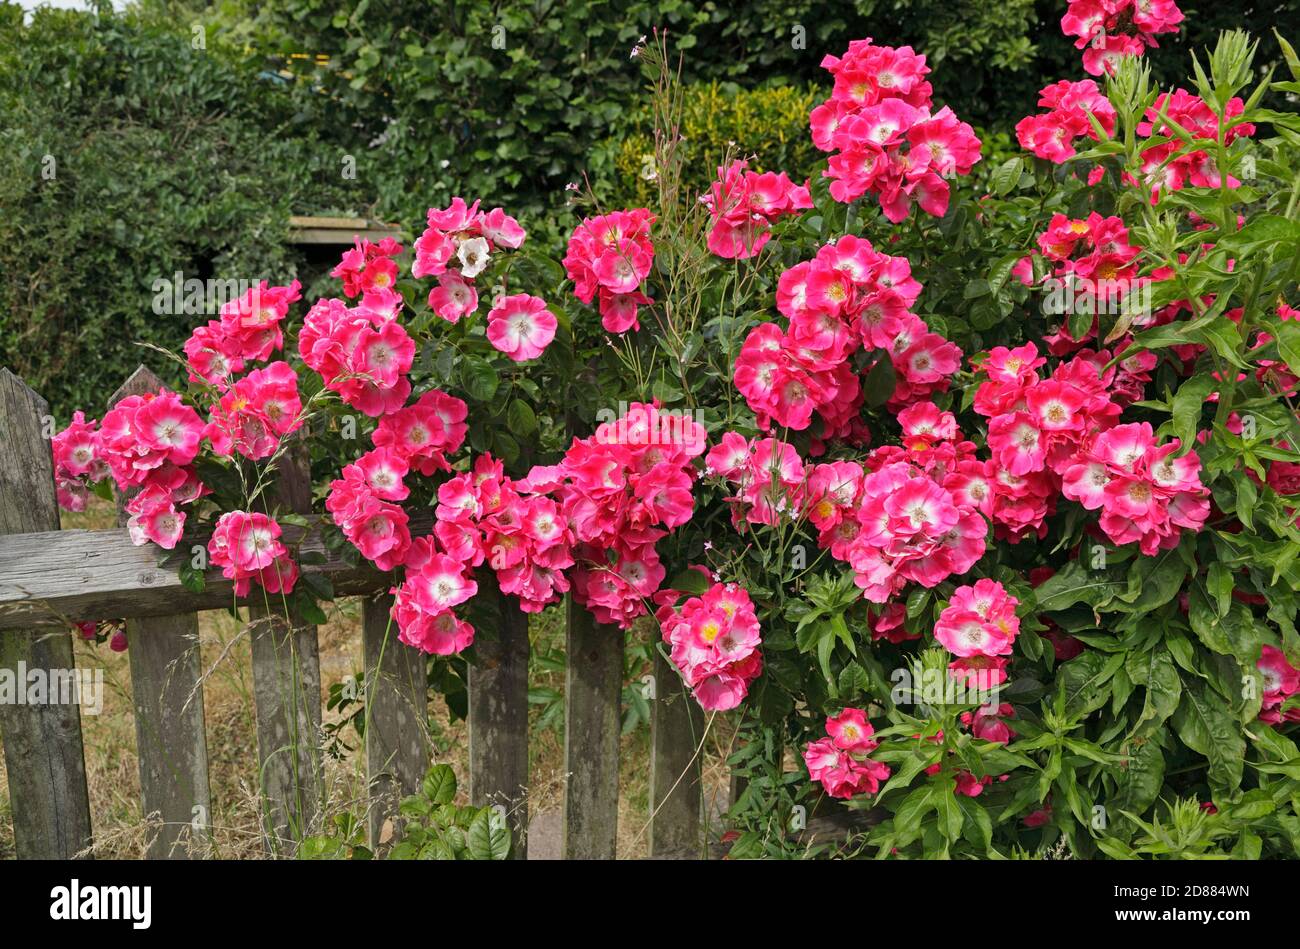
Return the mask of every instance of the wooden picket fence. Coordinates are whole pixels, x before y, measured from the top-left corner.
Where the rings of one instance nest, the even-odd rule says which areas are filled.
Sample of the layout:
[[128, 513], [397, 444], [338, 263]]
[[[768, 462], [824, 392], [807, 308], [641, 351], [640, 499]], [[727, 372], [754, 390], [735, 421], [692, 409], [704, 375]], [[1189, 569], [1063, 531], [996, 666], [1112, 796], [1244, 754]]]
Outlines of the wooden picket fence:
[[[211, 812], [197, 612], [246, 606], [251, 642], [264, 846], [275, 854], [292, 854], [295, 842], [320, 829], [322, 811], [320, 670], [316, 627], [234, 598], [230, 582], [210, 574], [202, 593], [187, 591], [173, 570], [160, 568], [157, 548], [133, 545], [125, 529], [60, 531], [46, 403], [8, 369], [0, 368], [0, 669], [74, 670], [72, 621], [123, 618], [127, 624], [143, 815], [161, 821], [149, 857], [187, 856], [186, 840], [206, 833]], [[351, 566], [324, 548], [317, 518], [308, 517], [309, 529], [285, 526], [286, 541], [324, 556], [324, 563], [302, 569], [326, 574], [338, 596], [362, 596], [366, 774], [372, 801], [367, 824], [370, 842], [376, 844], [400, 797], [416, 790], [431, 761], [423, 720], [427, 706], [424, 656], [398, 642], [389, 615], [391, 578], [368, 566]], [[567, 859], [615, 857], [624, 634], [568, 604], [563, 854]], [[490, 573], [480, 578], [480, 596], [494, 597], [500, 628], [480, 631], [469, 675], [470, 802], [503, 805], [514, 834], [516, 857], [526, 857], [528, 816], [528, 618], [498, 590]], [[0, 704], [0, 727], [8, 776], [17, 853], [20, 858], [70, 858], [86, 852], [92, 841], [79, 705], [66, 704]], [[652, 858], [693, 858], [706, 855], [700, 763], [702, 715], [657, 651], [652, 706], [648, 844]], [[281, 509], [309, 513], [310, 485], [288, 452], [277, 488]], [[141, 366], [110, 401], [159, 388], [158, 378]], [[182, 544], [206, 543], [206, 537], [186, 535]]]

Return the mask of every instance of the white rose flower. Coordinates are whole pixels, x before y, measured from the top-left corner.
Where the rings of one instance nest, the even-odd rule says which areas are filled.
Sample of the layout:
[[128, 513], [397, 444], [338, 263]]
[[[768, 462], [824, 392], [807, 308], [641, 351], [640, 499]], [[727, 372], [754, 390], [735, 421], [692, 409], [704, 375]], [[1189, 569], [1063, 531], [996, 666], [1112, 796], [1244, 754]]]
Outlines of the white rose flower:
[[467, 278], [473, 278], [480, 274], [487, 266], [489, 255], [489, 244], [483, 237], [475, 237], [462, 242], [458, 248], [457, 255], [460, 262], [462, 275]]

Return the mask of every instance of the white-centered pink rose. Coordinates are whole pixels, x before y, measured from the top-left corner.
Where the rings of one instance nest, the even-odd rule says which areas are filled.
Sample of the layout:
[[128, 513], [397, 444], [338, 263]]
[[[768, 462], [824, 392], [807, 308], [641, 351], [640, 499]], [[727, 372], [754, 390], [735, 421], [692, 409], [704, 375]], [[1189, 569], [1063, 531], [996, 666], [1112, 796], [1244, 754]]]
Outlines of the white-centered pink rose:
[[515, 361], [520, 362], [538, 358], [555, 337], [558, 321], [542, 299], [528, 294], [518, 294], [502, 298], [488, 314], [487, 337], [492, 345]]

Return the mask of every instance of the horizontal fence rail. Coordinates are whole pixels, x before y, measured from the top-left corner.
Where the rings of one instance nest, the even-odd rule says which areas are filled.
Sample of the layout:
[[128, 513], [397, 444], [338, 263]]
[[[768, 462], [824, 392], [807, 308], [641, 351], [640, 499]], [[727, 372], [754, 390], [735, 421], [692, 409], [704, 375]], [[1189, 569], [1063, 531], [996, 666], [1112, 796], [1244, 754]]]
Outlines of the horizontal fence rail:
[[[151, 545], [134, 547], [125, 528], [120, 529], [51, 531], [0, 536], [0, 630], [48, 626], [65, 626], [71, 621], [169, 615], [181, 611], [198, 611], [250, 605], [262, 597], [235, 598], [232, 583], [214, 572], [207, 576], [203, 592], [192, 592], [181, 583], [175, 568], [159, 566], [161, 551]], [[387, 591], [392, 579], [368, 564], [351, 565], [323, 546], [319, 526], [329, 518], [310, 514], [308, 528], [285, 524], [282, 537], [286, 546], [325, 557], [325, 563], [301, 567], [304, 573], [319, 572], [328, 578], [338, 596], [369, 595]], [[176, 549], [188, 551], [195, 545], [207, 546], [207, 536], [188, 534], [180, 540]], [[421, 530], [421, 516], [412, 517], [412, 533]], [[421, 512], [426, 528], [432, 526], [432, 512]]]

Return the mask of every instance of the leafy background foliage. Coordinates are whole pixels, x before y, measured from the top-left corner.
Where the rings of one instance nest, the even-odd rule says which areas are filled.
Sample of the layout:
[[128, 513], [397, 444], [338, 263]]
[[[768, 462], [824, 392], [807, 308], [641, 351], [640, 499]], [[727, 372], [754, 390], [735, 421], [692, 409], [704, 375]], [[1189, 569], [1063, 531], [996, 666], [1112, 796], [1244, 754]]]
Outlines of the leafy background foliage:
[[[684, 80], [703, 83], [692, 101], [711, 102], [710, 82], [770, 91], [752, 98], [736, 92], [733, 108], [689, 112], [702, 154], [717, 154], [733, 140], [738, 151], [796, 171], [807, 153], [793, 125], [792, 105], [811, 84], [827, 88], [820, 57], [862, 36], [915, 45], [934, 65], [935, 94], [989, 138], [1006, 132], [1046, 82], [1073, 69], [1078, 55], [1056, 28], [1061, 10], [1056, 0], [1013, 0], [1009, 2], [764, 0], [738, 8], [713, 2], [465, 2], [437, 9], [416, 0], [379, 4], [364, 0], [222, 0], [212, 3], [142, 0], [139, 13], [41, 11], [24, 27], [20, 8], [8, 0], [0, 8], [0, 99], [6, 116], [0, 187], [0, 357], [42, 392], [62, 419], [77, 406], [94, 407], [140, 360], [137, 339], [173, 347], [185, 339], [189, 319], [152, 314], [152, 282], [174, 274], [311, 281], [301, 254], [286, 242], [288, 214], [346, 212], [414, 225], [430, 205], [443, 206], [452, 194], [474, 194], [517, 213], [537, 238], [556, 246], [574, 222], [564, 208], [564, 186], [586, 174], [607, 198], [638, 192], [644, 116], [636, 107], [644, 82], [627, 57], [636, 40], [657, 26], [668, 29], [684, 58]], [[1221, 27], [1243, 25], [1266, 38], [1262, 57], [1277, 56], [1267, 27], [1296, 15], [1297, 0], [1271, 0], [1244, 11], [1210, 4], [1188, 9], [1186, 28], [1150, 56], [1161, 80], [1183, 76], [1187, 48], [1206, 44]], [[59, 161], [55, 183], [39, 176], [45, 153]], [[192, 49], [193, 26], [205, 28], [206, 50]], [[356, 179], [340, 175], [344, 155], [356, 159]], [[504, 27], [504, 50], [492, 46], [497, 26]], [[806, 29], [802, 49], [792, 45], [796, 26]]]
[[[287, 241], [288, 215], [346, 200], [337, 177], [321, 173], [329, 157], [279, 85], [258, 77], [255, 65], [192, 49], [189, 32], [148, 17], [42, 9], [24, 27], [19, 6], [0, 6], [0, 109], [5, 115], [0, 147], [0, 358], [46, 396], [60, 417], [82, 405], [94, 414], [144, 355], [135, 340], [178, 348], [197, 318], [187, 314], [155, 315], [153, 282], [182, 270], [187, 277], [291, 278], [299, 263]], [[53, 180], [41, 177], [46, 154], [55, 160]]]
[[[683, 160], [691, 175], [685, 182], [691, 189], [705, 194], [716, 177], [716, 168], [730, 157], [751, 159], [751, 168], [761, 171], [784, 171], [798, 183], [810, 178], [825, 155], [815, 148], [808, 133], [808, 114], [825, 96], [814, 85], [802, 88], [779, 86], [748, 90], [733, 85], [713, 82], [687, 85], [683, 90], [681, 125]], [[644, 105], [628, 118], [628, 129], [614, 141], [614, 190], [608, 199], [613, 207], [647, 206], [655, 197], [653, 119]]]

